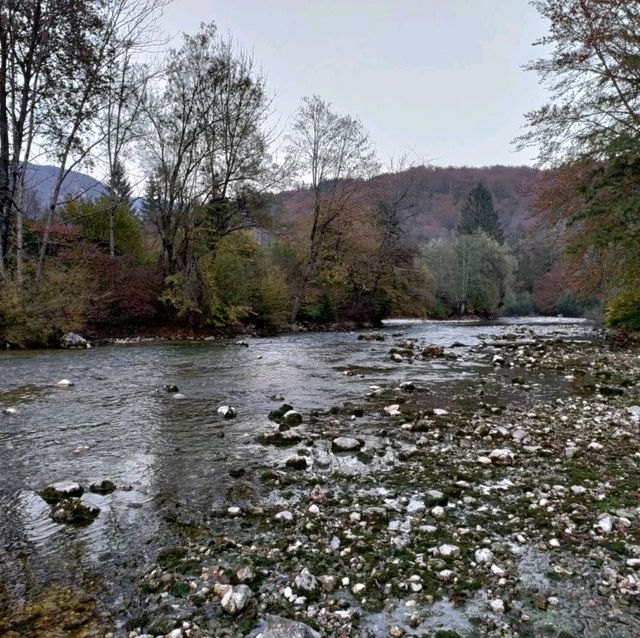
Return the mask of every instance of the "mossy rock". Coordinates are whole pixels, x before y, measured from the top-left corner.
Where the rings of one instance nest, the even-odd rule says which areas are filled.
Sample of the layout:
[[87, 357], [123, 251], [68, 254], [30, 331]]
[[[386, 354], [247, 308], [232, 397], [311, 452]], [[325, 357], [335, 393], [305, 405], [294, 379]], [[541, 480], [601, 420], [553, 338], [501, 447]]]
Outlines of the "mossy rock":
[[90, 485], [89, 490], [94, 493], [102, 495], [106, 495], [112, 493], [117, 489], [115, 484], [111, 480], [106, 479], [98, 483], [94, 483]]

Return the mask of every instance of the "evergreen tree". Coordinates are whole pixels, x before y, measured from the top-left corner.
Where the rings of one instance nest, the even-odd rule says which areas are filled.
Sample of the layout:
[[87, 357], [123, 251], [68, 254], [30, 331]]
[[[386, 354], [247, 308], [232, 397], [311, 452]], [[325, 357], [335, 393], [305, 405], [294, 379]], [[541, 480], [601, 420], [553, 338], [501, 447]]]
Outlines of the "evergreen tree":
[[110, 175], [107, 187], [109, 199], [117, 206], [125, 203], [128, 210], [131, 206], [131, 197], [132, 189], [128, 181], [124, 167], [120, 160], [116, 160]]
[[504, 243], [504, 235], [497, 212], [494, 208], [491, 193], [482, 183], [478, 183], [470, 192], [462, 208], [461, 215], [457, 230], [462, 235], [469, 235], [479, 230], [484, 232], [495, 239], [500, 243]]

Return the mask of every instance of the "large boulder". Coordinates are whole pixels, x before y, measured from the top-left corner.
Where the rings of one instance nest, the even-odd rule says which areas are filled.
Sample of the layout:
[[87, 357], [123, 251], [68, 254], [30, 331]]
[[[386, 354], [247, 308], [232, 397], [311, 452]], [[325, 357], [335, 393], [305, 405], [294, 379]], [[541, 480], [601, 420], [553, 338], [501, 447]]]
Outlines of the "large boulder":
[[60, 341], [61, 347], [70, 349], [77, 348], [86, 348], [90, 347], [89, 342], [84, 338], [78, 334], [73, 332], [69, 332], [64, 334]]
[[267, 615], [262, 623], [261, 631], [260, 635], [264, 638], [321, 638], [321, 634], [317, 632], [305, 624], [278, 616], [272, 615]]

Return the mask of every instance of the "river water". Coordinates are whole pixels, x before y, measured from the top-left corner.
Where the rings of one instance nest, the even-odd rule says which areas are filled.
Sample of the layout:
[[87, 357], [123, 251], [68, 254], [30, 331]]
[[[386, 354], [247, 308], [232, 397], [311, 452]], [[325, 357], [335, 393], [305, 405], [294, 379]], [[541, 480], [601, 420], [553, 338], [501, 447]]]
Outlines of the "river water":
[[[188, 511], [191, 517], [222, 504], [231, 483], [229, 466], [260, 467], [279, 450], [260, 446], [255, 437], [273, 427], [265, 415], [277, 405], [270, 397], [279, 394], [303, 413], [361, 398], [371, 384], [385, 385], [410, 380], [432, 387], [445, 410], [452, 385], [480, 376], [487, 367], [486, 357], [476, 347], [483, 338], [496, 338], [511, 333], [581, 339], [592, 337], [591, 325], [577, 320], [529, 319], [489, 323], [467, 322], [389, 321], [381, 331], [447, 347], [458, 341], [458, 360], [397, 365], [388, 358], [392, 342], [358, 341], [356, 333], [305, 333], [247, 340], [249, 347], [226, 342], [118, 344], [82, 351], [7, 352], [0, 354], [0, 409], [15, 408], [16, 414], [0, 413], [0, 586], [17, 600], [54, 582], [82, 583], [88, 574], [98, 574], [121, 586], [130, 571], [141, 567], [172, 534], [169, 523], [176, 511]], [[121, 489], [107, 496], [88, 494], [83, 498], [101, 507], [100, 516], [88, 527], [77, 528], [54, 523], [49, 517], [49, 506], [37, 495], [40, 488], [55, 481], [72, 480], [85, 484], [110, 479]], [[239, 415], [232, 421], [223, 420], [215, 411], [223, 404], [235, 406]], [[165, 391], [165, 384], [177, 384], [183, 399]], [[54, 386], [63, 377], [75, 383], [69, 389]]]

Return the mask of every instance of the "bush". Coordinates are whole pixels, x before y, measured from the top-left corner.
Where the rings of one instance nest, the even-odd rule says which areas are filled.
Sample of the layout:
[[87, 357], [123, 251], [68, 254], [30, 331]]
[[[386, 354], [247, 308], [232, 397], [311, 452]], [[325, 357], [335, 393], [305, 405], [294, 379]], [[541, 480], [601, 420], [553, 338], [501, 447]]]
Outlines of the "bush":
[[79, 331], [84, 324], [87, 305], [87, 278], [82, 269], [67, 269], [58, 265], [53, 265], [48, 268], [47, 273], [38, 286], [32, 283], [26, 283], [21, 288], [14, 283], [5, 284], [0, 293], [0, 335], [5, 342], [17, 347], [40, 347], [57, 345], [61, 336], [67, 331]]
[[609, 302], [607, 309], [607, 322], [610, 327], [619, 328], [626, 328], [634, 330], [640, 330], [640, 292], [637, 290], [630, 290], [628, 289], [619, 294]]
[[503, 314], [507, 316], [529, 316], [534, 315], [536, 311], [530, 291], [523, 291], [514, 295], [510, 295], [507, 299], [504, 307]]

